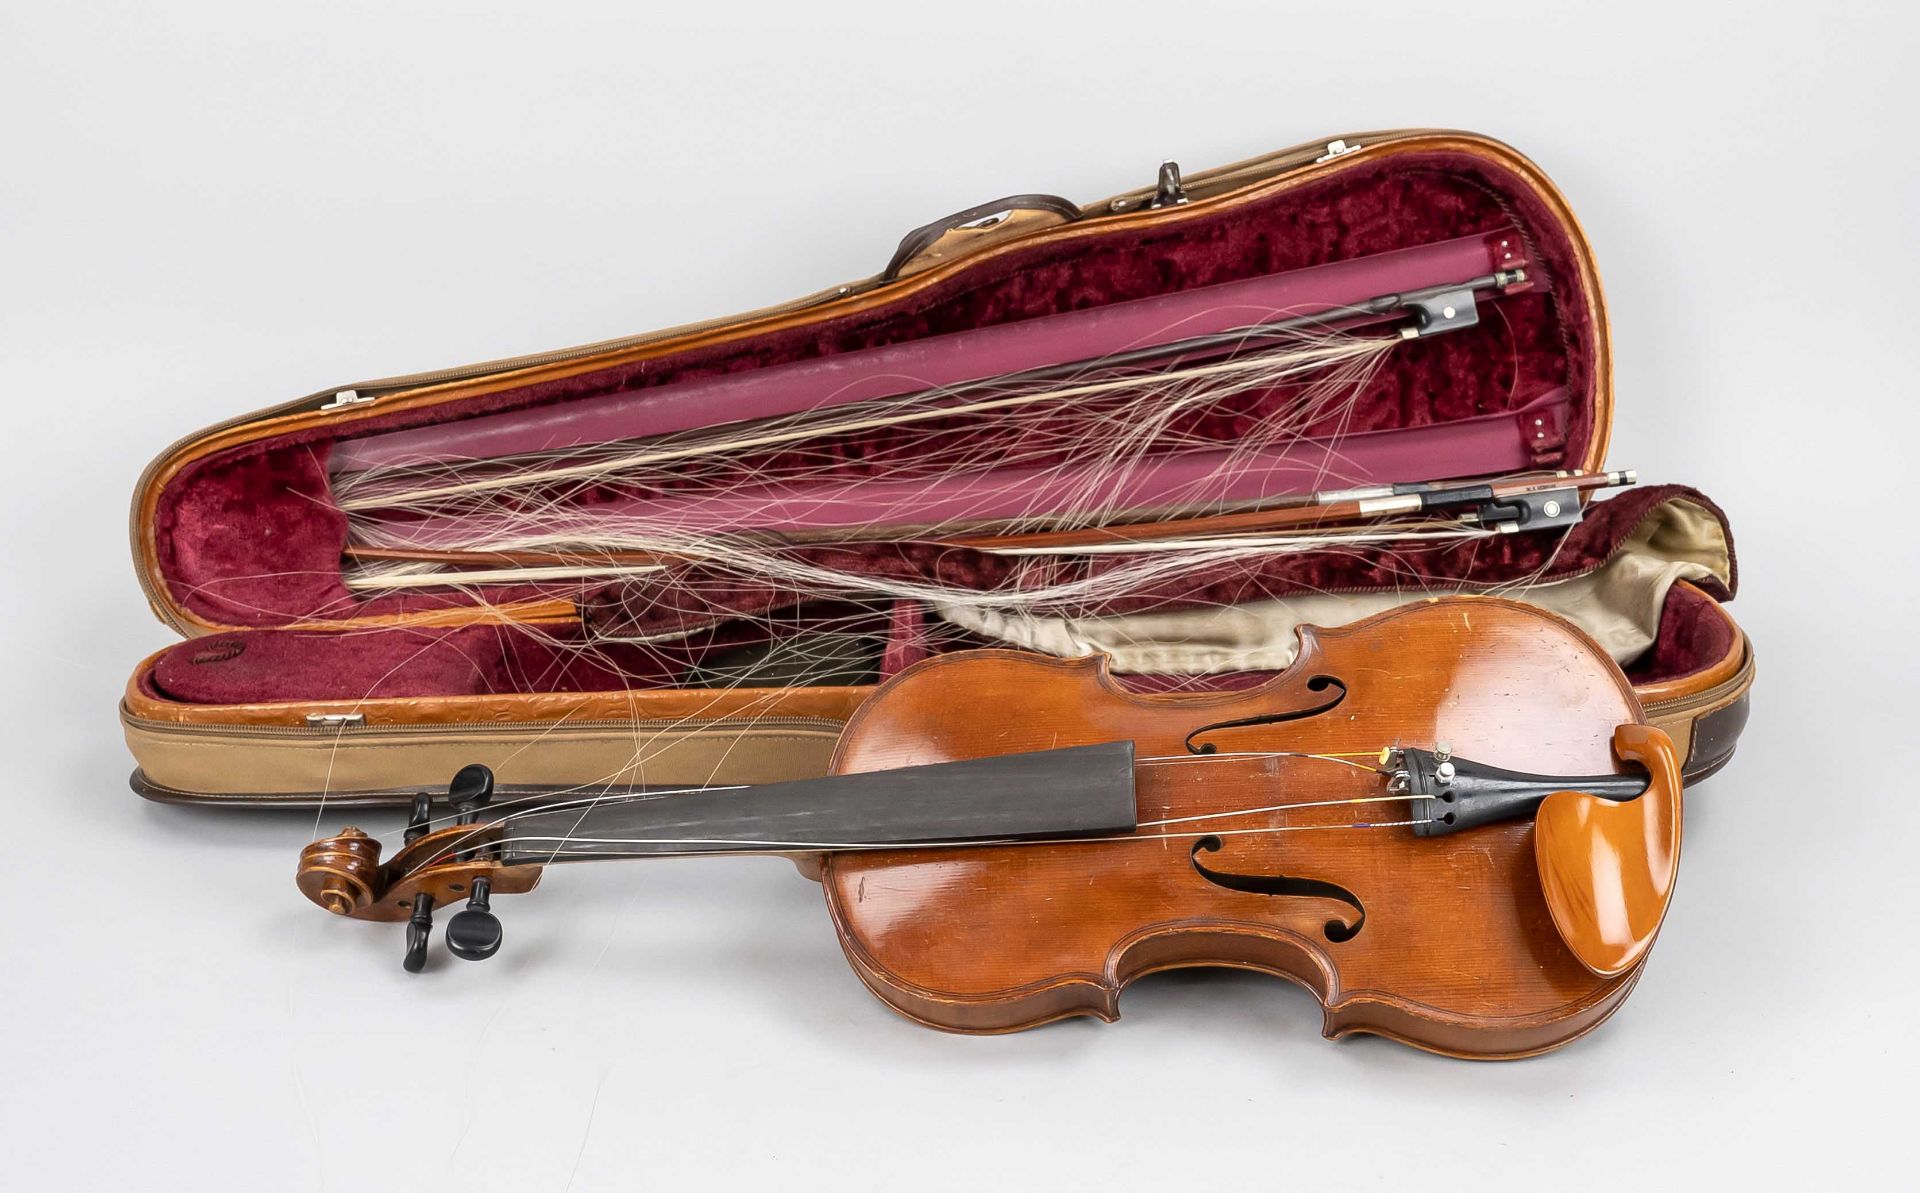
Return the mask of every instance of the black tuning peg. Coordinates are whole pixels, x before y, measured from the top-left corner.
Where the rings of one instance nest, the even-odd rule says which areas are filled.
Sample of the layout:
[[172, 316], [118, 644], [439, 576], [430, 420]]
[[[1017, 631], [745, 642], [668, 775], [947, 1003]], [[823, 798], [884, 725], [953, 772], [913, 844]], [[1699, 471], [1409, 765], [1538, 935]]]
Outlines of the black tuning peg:
[[433, 898], [423, 893], [414, 898], [406, 932], [406, 951], [403, 961], [403, 968], [410, 973], [421, 973], [425, 967], [427, 951], [432, 927]]
[[414, 795], [410, 809], [408, 823], [403, 839], [409, 843], [426, 834], [431, 827], [432, 797], [427, 792]]
[[481, 764], [470, 764], [458, 771], [449, 786], [448, 799], [459, 814], [459, 823], [472, 823], [477, 816], [479, 810], [491, 801], [494, 791], [494, 774], [489, 768]]
[[471, 961], [483, 960], [496, 954], [504, 937], [500, 921], [490, 910], [491, 879], [483, 877], [473, 879], [471, 895], [464, 910], [456, 914], [448, 923], [446, 937], [449, 950], [457, 957]]
[[[490, 909], [491, 878], [475, 877], [466, 908], [453, 916], [447, 924], [446, 937], [449, 951], [464, 960], [482, 960], [497, 953], [503, 937], [501, 925]], [[487, 766], [472, 763], [458, 771], [448, 786], [447, 799], [456, 811], [456, 824], [472, 825], [494, 794], [494, 775]], [[407, 927], [404, 969], [416, 974], [424, 970], [432, 926], [433, 898], [423, 893], [415, 895]], [[431, 825], [431, 798], [424, 794], [414, 797], [406, 838], [410, 842], [426, 833]], [[468, 860], [485, 849], [459, 850], [453, 858]]]
[[[423, 893], [414, 898], [406, 932], [406, 951], [402, 965], [408, 973], [420, 973], [425, 968], [427, 949], [432, 927], [433, 899]], [[410, 843], [425, 835], [431, 829], [432, 813], [432, 796], [426, 793], [418, 793], [412, 800], [404, 840]]]

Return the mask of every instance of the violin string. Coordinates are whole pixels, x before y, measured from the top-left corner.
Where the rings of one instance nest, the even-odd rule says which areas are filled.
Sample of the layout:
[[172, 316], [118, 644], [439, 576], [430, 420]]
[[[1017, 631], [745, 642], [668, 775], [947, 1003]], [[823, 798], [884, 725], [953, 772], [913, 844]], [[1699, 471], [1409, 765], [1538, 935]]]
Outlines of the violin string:
[[1313, 808], [1392, 802], [1410, 798], [1406, 793], [1391, 795], [1382, 795], [1276, 804], [1258, 807], [1224, 811], [1214, 811], [1187, 816], [1166, 818], [1139, 822], [1137, 827], [1144, 828]]
[[[555, 800], [551, 798], [586, 790], [590, 784], [527, 794], [487, 805], [492, 809], [515, 806], [516, 810], [472, 826], [476, 829], [498, 827], [521, 814], [631, 804], [682, 795], [748, 790], [752, 784], [688, 786], [642, 791], [606, 791], [573, 799]], [[1328, 762], [1372, 773], [1381, 773], [1379, 768], [1351, 761], [1355, 758], [1378, 758], [1381, 751], [1312, 752], [1275, 750], [1271, 751], [1232, 751], [1201, 755], [1148, 756], [1136, 760], [1136, 768], [1253, 759], [1293, 758]], [[429, 831], [457, 824], [462, 813], [455, 811], [423, 822]], [[1274, 807], [1312, 807], [1320, 804], [1274, 805]], [[534, 805], [523, 809], [518, 805]], [[1220, 815], [1244, 814], [1235, 812]]]
[[1136, 766], [1157, 765], [1176, 765], [1238, 759], [1287, 757], [1331, 762], [1378, 774], [1380, 767], [1350, 761], [1355, 758], [1379, 758], [1382, 751], [1315, 752], [1277, 751], [1251, 751], [1219, 752], [1201, 755], [1152, 756], [1136, 760]]
[[[950, 847], [966, 844], [982, 845], [1072, 843], [1085, 840], [1128, 840], [1172, 836], [1177, 834], [1134, 834], [1108, 838], [976, 839], [909, 843], [883, 842], [859, 844], [824, 842], [784, 842], [726, 839], [727, 844], [814, 849], [900, 849]], [[1397, 794], [1285, 803], [1142, 821], [1135, 827], [1142, 829], [1307, 809], [1393, 802], [1410, 799], [1407, 794]], [[486, 842], [486, 846], [533, 840], [549, 840], [593, 844], [616, 843], [659, 845], [720, 843], [720, 838], [622, 838], [554, 837], [532, 834], [523, 834]], [[1260, 829], [1222, 830], [1226, 836], [1265, 831], [1293, 831], [1306, 828], [1376, 827], [1371, 822], [1346, 825], [1271, 826]], [[445, 852], [459, 852], [456, 845]], [[1395, 825], [1416, 822], [1387, 822]], [[1221, 835], [1204, 833], [1190, 835]]]
[[999, 848], [1029, 846], [1060, 846], [1205, 839], [1307, 831], [1350, 830], [1408, 827], [1438, 822], [1433, 817], [1401, 820], [1319, 825], [1276, 825], [1253, 828], [1114, 835], [1070, 838], [968, 839], [904, 843], [840, 842], [638, 837], [604, 838], [528, 834], [487, 842], [488, 846], [544, 842], [556, 843], [548, 862], [616, 858], [621, 855], [585, 853], [572, 858], [565, 856], [566, 847], [595, 845], [668, 846], [713, 844], [719, 848], [683, 850], [669, 855], [639, 854], [635, 857], [664, 856], [674, 857], [752, 855], [769, 850], [841, 852], [910, 851], [962, 848]]
[[[409, 875], [467, 848], [494, 848], [527, 841], [557, 842], [549, 861], [562, 861], [567, 844], [619, 844], [661, 846], [721, 845], [753, 848], [686, 849], [667, 856], [700, 856], [753, 853], [770, 849], [791, 849], [808, 851], [891, 850], [1077, 843], [1249, 835], [1270, 832], [1407, 826], [1432, 822], [1428, 819], [1327, 825], [1271, 825], [1258, 828], [1178, 833], [1133, 833], [1091, 838], [978, 839], [901, 843], [896, 842], [860, 843], [817, 841], [725, 840], [691, 837], [677, 838], [643, 837], [605, 838], [570, 835], [519, 834], [487, 839], [470, 846], [464, 842], [491, 828], [500, 827], [527, 813], [515, 813], [485, 825], [474, 825], [471, 832], [409, 868]], [[1298, 801], [1142, 821], [1135, 827], [1142, 829], [1318, 808], [1396, 802], [1411, 798], [1403, 793], [1324, 800]], [[537, 812], [560, 811], [579, 805], [583, 819], [593, 809], [594, 800], [581, 800], [568, 805], [539, 807]], [[610, 859], [609, 855], [585, 853], [578, 857]]]

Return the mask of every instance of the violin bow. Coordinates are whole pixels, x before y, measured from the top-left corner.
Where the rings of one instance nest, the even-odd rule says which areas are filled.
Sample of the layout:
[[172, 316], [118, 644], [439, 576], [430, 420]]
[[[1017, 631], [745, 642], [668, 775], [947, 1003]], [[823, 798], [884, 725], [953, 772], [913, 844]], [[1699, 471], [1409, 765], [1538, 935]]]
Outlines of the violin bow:
[[1190, 518], [1136, 522], [1081, 529], [1002, 536], [982, 536], [945, 540], [949, 543], [990, 553], [1017, 555], [1126, 552], [1155, 545], [1216, 546], [1240, 536], [1264, 536], [1322, 529], [1370, 519], [1401, 515], [1448, 515], [1433, 522], [1502, 533], [1560, 528], [1580, 522], [1591, 493], [1637, 483], [1637, 473], [1631, 469], [1602, 472], [1533, 473], [1500, 478], [1411, 483], [1319, 492], [1280, 506]]
[[[1265, 541], [1279, 548], [1414, 540], [1480, 532], [1489, 535], [1564, 529], [1580, 522], [1594, 493], [1637, 483], [1633, 469], [1602, 472], [1571, 471], [1347, 488], [1298, 495], [1236, 512], [1037, 533], [901, 539], [1012, 556], [1093, 555], [1257, 545]], [[348, 548], [357, 561], [405, 561], [454, 568], [364, 581], [349, 577], [348, 587], [404, 588], [443, 585], [645, 576], [675, 566], [724, 559], [724, 550], [711, 557], [644, 551], [503, 551], [476, 553], [431, 550]], [[833, 545], [845, 538], [822, 543], [774, 542], [779, 547]], [[1374, 520], [1409, 515], [1410, 520], [1372, 525]]]

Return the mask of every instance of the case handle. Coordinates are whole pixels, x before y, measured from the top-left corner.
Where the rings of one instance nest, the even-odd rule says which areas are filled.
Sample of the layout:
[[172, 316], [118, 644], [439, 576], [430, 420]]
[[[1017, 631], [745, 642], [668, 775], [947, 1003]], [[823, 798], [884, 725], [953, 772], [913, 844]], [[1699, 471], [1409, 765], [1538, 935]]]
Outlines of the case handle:
[[907, 233], [879, 277], [882, 282], [896, 281], [906, 266], [949, 234], [964, 229], [981, 230], [996, 227], [1016, 212], [1036, 212], [1061, 216], [1066, 223], [1084, 219], [1084, 213], [1078, 205], [1059, 196], [1037, 193], [1014, 195], [980, 204], [926, 224]]

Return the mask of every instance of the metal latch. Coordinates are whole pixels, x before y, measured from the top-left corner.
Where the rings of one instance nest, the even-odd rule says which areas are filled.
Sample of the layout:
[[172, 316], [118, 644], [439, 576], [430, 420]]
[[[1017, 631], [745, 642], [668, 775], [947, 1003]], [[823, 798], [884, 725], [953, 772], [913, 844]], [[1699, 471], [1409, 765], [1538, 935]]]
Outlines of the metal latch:
[[363, 395], [353, 389], [346, 389], [336, 392], [329, 400], [318, 407], [319, 411], [326, 412], [369, 403], [375, 400], [377, 396], [370, 394]]
[[1317, 165], [1365, 147], [1360, 143], [1349, 144], [1342, 139], [1334, 139], [1325, 145], [1326, 152], [1314, 160]]
[[306, 715], [305, 720], [309, 727], [323, 728], [327, 727], [340, 728], [364, 726], [365, 722], [365, 714], [356, 713], [311, 713]]
[[1180, 168], [1176, 161], [1169, 160], [1163, 162], [1159, 167], [1154, 196], [1146, 206], [1156, 209], [1168, 206], [1185, 205], [1191, 201], [1183, 185]]

